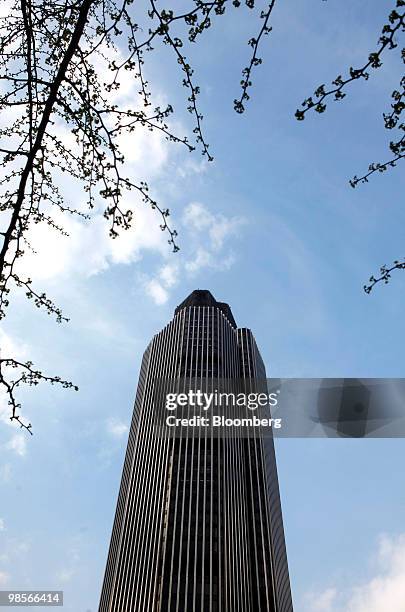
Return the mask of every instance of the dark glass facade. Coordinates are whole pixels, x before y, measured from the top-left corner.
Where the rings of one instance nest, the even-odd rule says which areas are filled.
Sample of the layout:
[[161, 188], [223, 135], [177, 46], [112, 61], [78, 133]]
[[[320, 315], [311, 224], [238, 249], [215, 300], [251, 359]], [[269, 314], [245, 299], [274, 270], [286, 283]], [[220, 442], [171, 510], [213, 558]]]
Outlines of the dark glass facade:
[[176, 309], [174, 318], [150, 343], [143, 358], [101, 597], [99, 612], [292, 612], [292, 605], [274, 449], [272, 438], [213, 437], [209, 429], [189, 437], [157, 436], [154, 427], [154, 380], [200, 378], [203, 384], [212, 379], [245, 379], [249, 384], [266, 378], [265, 368], [251, 330], [237, 328], [229, 306], [216, 301], [209, 291], [195, 291]]

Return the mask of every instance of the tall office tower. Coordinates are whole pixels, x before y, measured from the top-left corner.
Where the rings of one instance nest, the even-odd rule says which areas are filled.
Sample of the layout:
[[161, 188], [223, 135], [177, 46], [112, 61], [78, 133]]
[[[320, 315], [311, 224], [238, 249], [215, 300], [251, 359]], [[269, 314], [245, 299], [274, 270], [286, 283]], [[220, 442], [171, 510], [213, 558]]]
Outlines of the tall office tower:
[[163, 379], [177, 380], [198, 379], [204, 384], [215, 379], [244, 379], [249, 384], [265, 379], [265, 368], [251, 330], [237, 327], [229, 306], [215, 300], [209, 291], [196, 290], [176, 308], [174, 318], [150, 343], [143, 358], [101, 597], [99, 612], [292, 612], [292, 606], [273, 441], [271, 437], [214, 436], [210, 428], [198, 428], [191, 436], [159, 435], [156, 429], [157, 400], [154, 385]]

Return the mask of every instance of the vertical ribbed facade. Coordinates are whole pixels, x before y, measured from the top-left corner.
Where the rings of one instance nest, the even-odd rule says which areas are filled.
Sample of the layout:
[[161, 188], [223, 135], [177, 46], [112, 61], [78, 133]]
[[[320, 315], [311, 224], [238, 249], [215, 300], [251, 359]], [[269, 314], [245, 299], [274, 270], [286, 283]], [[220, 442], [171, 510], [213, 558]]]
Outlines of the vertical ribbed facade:
[[252, 334], [249, 329], [237, 329], [229, 306], [216, 301], [208, 291], [195, 291], [176, 310], [175, 318], [150, 342], [143, 359], [101, 597], [99, 612], [292, 612], [292, 605], [273, 442], [272, 438], [217, 437], [207, 428], [184, 437], [156, 434], [155, 395], [153, 386], [158, 379], [200, 380], [205, 390], [214, 379], [245, 379], [248, 386], [266, 378], [264, 365]]

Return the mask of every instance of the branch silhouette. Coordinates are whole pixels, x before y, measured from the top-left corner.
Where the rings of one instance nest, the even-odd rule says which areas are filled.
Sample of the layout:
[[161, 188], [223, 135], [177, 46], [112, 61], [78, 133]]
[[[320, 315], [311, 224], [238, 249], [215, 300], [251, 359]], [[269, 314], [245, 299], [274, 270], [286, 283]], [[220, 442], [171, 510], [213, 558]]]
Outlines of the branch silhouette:
[[[310, 110], [320, 114], [325, 113], [329, 99], [341, 102], [346, 96], [347, 87], [354, 82], [362, 79], [367, 81], [370, 76], [370, 69], [380, 69], [383, 65], [382, 57], [387, 50], [399, 50], [401, 59], [405, 64], [405, 47], [399, 47], [399, 36], [405, 32], [405, 0], [396, 0], [395, 5], [388, 17], [388, 23], [384, 24], [378, 43], [378, 48], [369, 54], [367, 61], [359, 68], [350, 67], [346, 78], [339, 74], [332, 83], [332, 87], [328, 88], [323, 83], [315, 90], [314, 94], [303, 101], [302, 107], [296, 110], [295, 114], [296, 120], [303, 121]], [[389, 169], [395, 167], [399, 161], [405, 158], [405, 124], [402, 119], [405, 108], [405, 76], [401, 77], [399, 88], [392, 93], [391, 111], [383, 115], [385, 128], [389, 130], [397, 129], [399, 133], [395, 140], [389, 142], [390, 158], [383, 162], [370, 163], [367, 171], [360, 176], [355, 175], [349, 182], [350, 186], [354, 188], [363, 183], [367, 183], [372, 175], [385, 172]], [[396, 261], [392, 267], [381, 266], [379, 278], [371, 276], [368, 283], [364, 285], [364, 290], [368, 295], [377, 283], [382, 282], [387, 285], [393, 271], [405, 268], [403, 264]]]
[[[55, 214], [68, 214], [90, 222], [96, 203], [104, 202], [104, 216], [108, 223], [109, 236], [113, 239], [132, 227], [136, 211], [124, 204], [127, 192], [135, 193], [140, 204], [148, 206], [157, 213], [157, 221], [174, 253], [179, 250], [176, 231], [169, 222], [170, 211], [154, 198], [147, 183], [139, 177], [129, 176], [121, 146], [121, 136], [141, 129], [160, 133], [170, 142], [184, 146], [192, 153], [197, 147], [210, 162], [213, 158], [203, 131], [203, 116], [198, 105], [199, 86], [194, 82], [194, 72], [184, 52], [186, 44], [197, 44], [216, 19], [243, 6], [251, 13], [258, 3], [223, 0], [188, 0], [181, 10], [160, 8], [155, 0], [150, 0], [142, 7], [130, 0], [66, 0], [56, 3], [45, 0], [15, 0], [7, 17], [0, 18], [0, 110], [12, 111], [10, 123], [0, 127], [0, 163], [3, 173], [0, 183], [0, 212], [3, 216], [0, 252], [0, 320], [5, 318], [14, 291], [22, 290], [35, 306], [62, 323], [68, 321], [60, 306], [35, 286], [35, 279], [26, 275], [22, 264], [32, 249], [29, 233], [34, 224], [45, 224], [48, 231], [69, 235]], [[182, 84], [187, 91], [186, 106], [194, 121], [193, 141], [172, 131], [169, 120], [174, 111], [172, 105], [153, 107], [150, 86], [145, 74], [146, 55], [162, 44], [168, 61], [172, 58], [180, 70]], [[8, 355], [0, 363], [0, 389], [7, 397], [11, 412], [10, 418], [31, 433], [31, 422], [27, 426], [19, 415], [20, 407], [14, 393], [23, 382], [33, 386], [41, 381], [59, 384], [66, 388], [76, 388], [72, 383], [43, 373], [29, 362], [24, 363]], [[58, 182], [62, 172], [82, 185], [86, 198], [86, 208], [74, 206], [61, 191]], [[119, 90], [123, 79], [133, 79], [139, 86], [138, 96], [131, 109], [114, 100], [113, 94]], [[251, 67], [258, 64], [257, 51], [262, 34], [266, 32], [271, 10], [265, 16], [259, 8], [257, 18], [265, 21], [252, 51]], [[11, 372], [20, 372], [17, 378], [9, 378]]]

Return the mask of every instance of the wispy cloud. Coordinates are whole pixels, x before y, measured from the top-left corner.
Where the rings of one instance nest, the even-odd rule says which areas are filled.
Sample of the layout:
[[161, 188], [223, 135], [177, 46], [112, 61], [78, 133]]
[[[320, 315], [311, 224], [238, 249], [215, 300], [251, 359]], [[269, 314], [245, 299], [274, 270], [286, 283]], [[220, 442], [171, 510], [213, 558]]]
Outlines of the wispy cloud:
[[29, 352], [29, 348], [27, 344], [19, 339], [12, 336], [4, 331], [5, 330], [0, 329], [0, 355], [3, 359], [11, 356], [18, 359], [25, 359]]
[[125, 435], [128, 431], [128, 425], [122, 421], [116, 418], [111, 418], [107, 420], [106, 425], [107, 432], [112, 436], [116, 438], [120, 438]]
[[179, 177], [183, 179], [189, 176], [203, 174], [208, 171], [209, 163], [205, 158], [198, 161], [196, 159], [194, 156], [185, 159], [183, 163], [177, 167], [176, 171]]
[[18, 433], [13, 435], [9, 442], [5, 444], [6, 449], [11, 451], [20, 456], [25, 456], [26, 452], [26, 443], [27, 437], [22, 433]]
[[155, 279], [147, 279], [145, 282], [145, 290], [147, 295], [152, 298], [156, 305], [163, 305], [168, 301], [169, 295], [168, 291], [167, 291], [159, 280]]
[[355, 585], [348, 585], [343, 589], [338, 589], [334, 586], [326, 588], [317, 593], [313, 592], [306, 594], [304, 608], [308, 612], [381, 612], [386, 610], [390, 612], [403, 612], [405, 599], [405, 533], [395, 537], [384, 535], [380, 537], [377, 552], [372, 555], [372, 564], [377, 565], [377, 569], [368, 581]]
[[174, 286], [178, 283], [179, 279], [180, 266], [177, 264], [165, 264], [160, 270], [159, 274], [160, 280], [164, 283], [165, 287], [170, 288]]
[[199, 237], [205, 244], [208, 240], [211, 250], [218, 251], [223, 247], [225, 242], [229, 237], [237, 235], [242, 227], [246, 222], [245, 218], [238, 216], [227, 217], [221, 213], [213, 213], [205, 204], [198, 202], [191, 202], [185, 209], [182, 218], [182, 225], [189, 228], [190, 232], [201, 232], [200, 235], [194, 233], [194, 237]]
[[170, 290], [178, 284], [184, 276], [193, 277], [208, 269], [223, 271], [229, 270], [236, 260], [233, 249], [228, 246], [230, 239], [235, 238], [240, 234], [241, 228], [247, 223], [244, 218], [236, 216], [228, 217], [221, 213], [213, 213], [205, 204], [198, 202], [191, 202], [185, 209], [181, 218], [182, 236], [186, 247], [184, 256], [175, 263], [165, 263], [152, 277], [144, 276], [143, 281], [146, 292], [158, 306], [164, 304], [169, 300]]
[[170, 294], [170, 289], [177, 285], [181, 277], [181, 266], [179, 261], [172, 263], [166, 263], [156, 271], [156, 275], [152, 277], [145, 275], [139, 275], [146, 294], [158, 305], [163, 305], [168, 301]]
[[[115, 241], [108, 236], [108, 224], [101, 212], [95, 214], [90, 222], [75, 218], [63, 216], [62, 213], [53, 215], [54, 221], [64, 227], [70, 236], [62, 236], [45, 225], [38, 224], [30, 230], [30, 242], [37, 253], [28, 253], [21, 261], [22, 272], [37, 281], [50, 281], [54, 284], [61, 284], [71, 279], [85, 279], [104, 271], [114, 264], [130, 264], [139, 260], [145, 250], [157, 252], [163, 255], [168, 251], [159, 226], [159, 219], [154, 211], [143, 204], [135, 207], [136, 220], [132, 228], [123, 232]], [[124, 208], [133, 208], [134, 202], [129, 199], [122, 204]]]
[[310, 593], [306, 595], [306, 604], [311, 612], [332, 612], [333, 610], [332, 605], [335, 600], [336, 596], [336, 588], [328, 588], [320, 593]]

